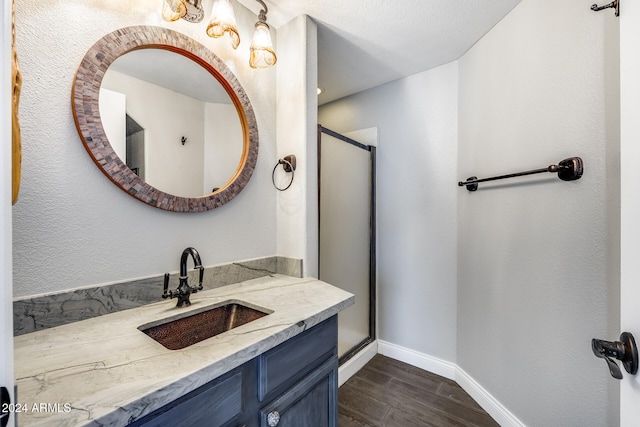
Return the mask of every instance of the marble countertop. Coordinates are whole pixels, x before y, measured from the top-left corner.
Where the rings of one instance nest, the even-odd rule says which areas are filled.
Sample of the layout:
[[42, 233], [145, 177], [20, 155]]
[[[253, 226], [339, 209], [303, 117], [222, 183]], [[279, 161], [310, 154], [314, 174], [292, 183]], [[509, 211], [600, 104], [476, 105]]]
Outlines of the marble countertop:
[[[14, 342], [15, 375], [18, 386], [18, 405], [16, 409], [19, 426], [122, 426], [164, 405], [244, 363], [330, 317], [354, 303], [354, 295], [315, 279], [276, 275], [251, 280], [207, 291], [201, 291], [191, 296], [192, 305], [187, 308], [175, 308], [176, 300], [169, 300], [15, 337]], [[181, 350], [168, 350], [139, 330], [138, 326], [209, 306], [218, 305], [227, 301], [244, 302], [251, 306], [267, 309], [271, 314]]]

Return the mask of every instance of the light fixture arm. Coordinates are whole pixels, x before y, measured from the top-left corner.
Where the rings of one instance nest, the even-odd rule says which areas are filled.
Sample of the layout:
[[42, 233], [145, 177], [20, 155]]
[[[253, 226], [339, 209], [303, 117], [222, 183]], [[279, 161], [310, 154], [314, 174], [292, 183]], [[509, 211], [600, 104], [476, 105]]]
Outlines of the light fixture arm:
[[204, 9], [202, 5], [202, 0], [185, 0], [186, 7], [187, 11], [186, 15], [181, 18], [192, 23], [198, 23], [202, 21], [204, 17]]
[[268, 9], [264, 1], [260, 0], [256, 0], [261, 6], [262, 8], [259, 13], [258, 18], [260, 22], [266, 23], [266, 16], [268, 12]]
[[[267, 22], [268, 7], [263, 0], [256, 0], [261, 7], [255, 27], [250, 49], [250, 57], [249, 64], [251, 68], [267, 68], [276, 64], [277, 60], [271, 39], [270, 28]], [[230, 0], [213, 0], [210, 20], [206, 30], [207, 35], [214, 38], [221, 38], [227, 33], [231, 40], [231, 46], [235, 49], [240, 45], [240, 37], [234, 12]], [[171, 22], [181, 18], [189, 22], [196, 23], [203, 19], [204, 11], [202, 4], [203, 0], [163, 0], [162, 16], [165, 21]]]
[[615, 9], [615, 16], [619, 18], [620, 10], [620, 0], [615, 0], [610, 3], [602, 6], [598, 6], [596, 3], [591, 6], [591, 10], [597, 12], [606, 9], [611, 8]]

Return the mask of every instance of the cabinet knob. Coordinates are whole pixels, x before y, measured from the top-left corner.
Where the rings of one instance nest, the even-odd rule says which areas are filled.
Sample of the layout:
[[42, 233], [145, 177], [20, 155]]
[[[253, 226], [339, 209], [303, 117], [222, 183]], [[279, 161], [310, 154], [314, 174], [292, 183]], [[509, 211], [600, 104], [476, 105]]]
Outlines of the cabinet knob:
[[269, 426], [270, 427], [276, 427], [278, 424], [280, 420], [280, 415], [278, 411], [271, 411], [267, 416], [267, 422]]

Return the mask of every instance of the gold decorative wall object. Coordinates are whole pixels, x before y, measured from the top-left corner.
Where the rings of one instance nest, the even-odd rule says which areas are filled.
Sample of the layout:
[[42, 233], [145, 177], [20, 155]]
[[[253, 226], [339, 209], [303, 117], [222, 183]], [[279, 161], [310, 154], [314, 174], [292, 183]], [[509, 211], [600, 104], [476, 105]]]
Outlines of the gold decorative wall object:
[[12, 205], [17, 202], [20, 187], [21, 165], [22, 154], [21, 153], [21, 138], [19, 120], [19, 101], [22, 82], [22, 74], [19, 67], [15, 42], [15, 0], [12, 3], [12, 81], [13, 85], [12, 98]]

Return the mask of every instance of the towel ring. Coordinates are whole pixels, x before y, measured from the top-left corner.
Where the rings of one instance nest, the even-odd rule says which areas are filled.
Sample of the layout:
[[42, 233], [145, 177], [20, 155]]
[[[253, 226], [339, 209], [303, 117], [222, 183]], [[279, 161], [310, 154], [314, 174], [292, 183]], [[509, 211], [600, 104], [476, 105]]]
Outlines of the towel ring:
[[[288, 189], [292, 184], [294, 180], [294, 176], [296, 167], [296, 159], [295, 155], [287, 155], [283, 159], [279, 159], [272, 172], [272, 182], [275, 188], [279, 191], [284, 191]], [[282, 165], [285, 172], [291, 172], [291, 178], [289, 183], [286, 187], [282, 188], [278, 187], [275, 181], [275, 172], [279, 165]]]

